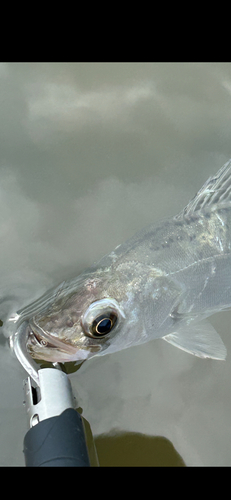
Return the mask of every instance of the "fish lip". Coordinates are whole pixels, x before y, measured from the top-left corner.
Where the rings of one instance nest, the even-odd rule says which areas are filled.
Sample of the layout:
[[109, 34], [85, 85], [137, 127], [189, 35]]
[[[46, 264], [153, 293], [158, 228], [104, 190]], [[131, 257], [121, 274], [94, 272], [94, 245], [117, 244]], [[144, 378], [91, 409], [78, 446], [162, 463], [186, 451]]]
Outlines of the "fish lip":
[[34, 318], [32, 318], [29, 323], [30, 325], [31, 332], [33, 336], [37, 343], [45, 348], [46, 347], [60, 349], [68, 354], [76, 354], [77, 350], [79, 349], [67, 343], [63, 341], [62, 341], [57, 338], [50, 335], [43, 330], [43, 328], [38, 325]]

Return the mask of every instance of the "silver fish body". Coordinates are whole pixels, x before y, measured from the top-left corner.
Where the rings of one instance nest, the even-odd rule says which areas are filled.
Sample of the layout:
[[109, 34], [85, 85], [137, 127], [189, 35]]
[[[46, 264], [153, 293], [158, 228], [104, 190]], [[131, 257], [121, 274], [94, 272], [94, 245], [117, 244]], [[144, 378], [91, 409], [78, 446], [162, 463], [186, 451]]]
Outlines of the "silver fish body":
[[210, 178], [180, 214], [143, 229], [108, 255], [102, 258], [100, 262], [76, 278], [63, 283], [30, 305], [18, 312], [18, 323], [29, 319], [30, 331], [28, 349], [33, 357], [50, 361], [69, 361], [86, 359], [95, 355], [102, 355], [113, 352], [157, 338], [161, 338], [186, 351], [201, 357], [210, 357], [216, 359], [226, 359], [226, 349], [219, 335], [205, 319], [214, 313], [231, 307], [231, 160], [218, 171], [215, 176]]

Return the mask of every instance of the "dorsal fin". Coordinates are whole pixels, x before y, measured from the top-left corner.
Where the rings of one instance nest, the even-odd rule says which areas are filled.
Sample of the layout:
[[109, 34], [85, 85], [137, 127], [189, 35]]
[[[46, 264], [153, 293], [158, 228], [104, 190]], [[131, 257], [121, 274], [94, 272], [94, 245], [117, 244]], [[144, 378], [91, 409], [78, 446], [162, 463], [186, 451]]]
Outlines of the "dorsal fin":
[[215, 176], [210, 177], [201, 188], [194, 197], [187, 205], [179, 215], [180, 216], [190, 216], [193, 212], [205, 209], [213, 205], [223, 204], [231, 202], [231, 159], [221, 167]]

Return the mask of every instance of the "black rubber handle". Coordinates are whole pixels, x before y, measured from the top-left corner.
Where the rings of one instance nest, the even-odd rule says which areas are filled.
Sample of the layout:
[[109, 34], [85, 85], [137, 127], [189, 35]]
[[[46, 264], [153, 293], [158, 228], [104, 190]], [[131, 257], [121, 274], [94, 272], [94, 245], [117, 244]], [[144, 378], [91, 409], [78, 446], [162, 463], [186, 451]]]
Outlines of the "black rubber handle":
[[83, 425], [81, 417], [78, 412], [71, 408], [69, 408], [59, 415], [42, 421], [30, 429], [25, 436], [24, 441], [24, 453], [26, 466], [43, 466], [47, 467], [70, 466], [77, 467], [90, 466]]

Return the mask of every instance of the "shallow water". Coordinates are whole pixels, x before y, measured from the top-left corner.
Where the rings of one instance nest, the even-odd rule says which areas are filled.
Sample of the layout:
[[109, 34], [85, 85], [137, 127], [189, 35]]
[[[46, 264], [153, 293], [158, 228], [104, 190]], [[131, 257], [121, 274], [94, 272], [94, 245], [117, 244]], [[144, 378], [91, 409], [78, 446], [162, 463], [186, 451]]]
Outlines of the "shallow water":
[[[162, 217], [178, 212], [201, 186], [203, 182], [231, 157], [231, 64], [116, 64], [1, 64], [0, 69], [0, 195], [1, 281], [0, 285], [1, 311], [0, 317], [4, 321], [8, 315], [37, 297], [51, 286], [82, 271], [142, 227]], [[102, 465], [159, 465], [207, 465], [231, 465], [230, 434], [231, 397], [229, 383], [231, 375], [230, 312], [214, 315], [211, 320], [227, 346], [228, 356], [225, 362], [198, 359], [160, 340], [86, 362], [71, 377], [72, 386], [84, 416], [91, 426]], [[0, 465], [24, 465], [22, 443], [27, 428], [22, 391], [23, 370], [12, 356], [2, 334], [0, 349], [1, 370], [0, 433]], [[134, 464], [137, 446], [143, 452]]]

